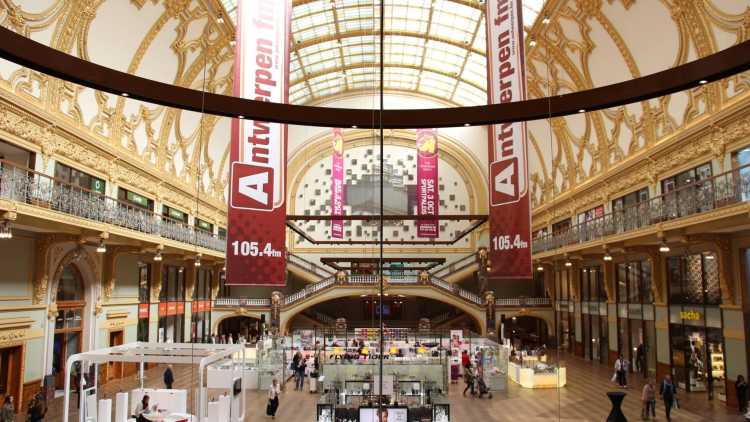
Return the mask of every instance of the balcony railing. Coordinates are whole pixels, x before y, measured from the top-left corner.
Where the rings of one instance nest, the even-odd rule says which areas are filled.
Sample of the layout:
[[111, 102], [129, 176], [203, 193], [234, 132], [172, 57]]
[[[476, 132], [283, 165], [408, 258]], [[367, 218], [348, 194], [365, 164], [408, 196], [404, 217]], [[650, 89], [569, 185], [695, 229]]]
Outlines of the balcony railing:
[[218, 251], [225, 251], [225, 240], [211, 233], [193, 227], [185, 223], [107, 196], [19, 166], [8, 161], [0, 160], [0, 198], [26, 203], [97, 222], [114, 225], [132, 230]]
[[534, 238], [532, 244], [532, 252], [536, 253], [548, 251], [575, 244], [583, 243], [604, 238], [604, 237], [641, 229], [662, 222], [702, 213], [741, 202], [750, 200], [750, 166], [745, 166], [704, 180], [699, 180], [672, 191], [639, 203], [631, 205], [585, 222], [577, 224], [564, 231]]
[[549, 306], [551, 302], [550, 298], [544, 297], [521, 297], [517, 298], [497, 298], [495, 302], [496, 306]]
[[236, 298], [218, 298], [214, 300], [214, 306], [239, 307], [268, 307], [272, 304], [270, 299]]

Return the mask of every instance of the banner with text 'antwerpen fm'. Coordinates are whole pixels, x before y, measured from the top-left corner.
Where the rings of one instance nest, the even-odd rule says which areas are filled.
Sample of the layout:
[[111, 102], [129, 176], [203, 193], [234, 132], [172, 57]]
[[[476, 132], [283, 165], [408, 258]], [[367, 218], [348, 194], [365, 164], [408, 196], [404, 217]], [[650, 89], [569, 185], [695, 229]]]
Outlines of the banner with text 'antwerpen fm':
[[[417, 215], [421, 215], [438, 216], [439, 204], [437, 185], [438, 183], [438, 144], [437, 131], [434, 129], [418, 129], [416, 133], [417, 157], [417, 186], [416, 190], [417, 198]], [[435, 238], [439, 236], [439, 220], [435, 219], [417, 220], [417, 236], [424, 238]]]
[[[331, 195], [332, 193], [331, 201], [332, 215], [337, 216], [344, 215], [344, 156], [343, 158], [344, 144], [343, 131], [340, 127], [332, 129], [333, 138]], [[331, 220], [331, 237], [338, 239], [343, 238], [344, 226], [344, 221], [340, 219]]]
[[[241, 285], [285, 285], [285, 222], [286, 218], [285, 193], [287, 125], [234, 118], [232, 124], [232, 133], [230, 157], [230, 193], [228, 221], [226, 284]], [[289, 0], [240, 0], [237, 11], [234, 92], [235, 96], [261, 101], [286, 103], [288, 99], [289, 51], [288, 40], [291, 5]]]
[[[489, 126], [489, 179], [490, 193], [489, 202], [490, 242], [491, 278], [531, 278], [530, 209], [528, 186], [526, 122], [516, 122]], [[486, 10], [487, 46], [488, 98], [490, 104], [525, 100], [526, 95], [522, 11], [522, 0], [488, 0]]]

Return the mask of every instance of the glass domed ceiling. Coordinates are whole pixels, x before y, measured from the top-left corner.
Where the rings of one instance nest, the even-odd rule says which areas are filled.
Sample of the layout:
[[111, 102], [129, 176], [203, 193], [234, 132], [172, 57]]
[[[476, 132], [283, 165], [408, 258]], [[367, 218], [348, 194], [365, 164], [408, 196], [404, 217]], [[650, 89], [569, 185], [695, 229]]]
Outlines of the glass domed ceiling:
[[[385, 45], [385, 88], [390, 92], [418, 93], [451, 105], [475, 105], [486, 104], [486, 92], [484, 0], [386, 0]], [[376, 31], [379, 27], [379, 0], [293, 0], [290, 90], [290, 102], [294, 104], [319, 104], [334, 96], [346, 93], [374, 92], [379, 81], [379, 37]], [[540, 12], [545, 0], [523, 0], [525, 26], [530, 28]], [[232, 20], [236, 15], [237, 0], [220, 0]]]

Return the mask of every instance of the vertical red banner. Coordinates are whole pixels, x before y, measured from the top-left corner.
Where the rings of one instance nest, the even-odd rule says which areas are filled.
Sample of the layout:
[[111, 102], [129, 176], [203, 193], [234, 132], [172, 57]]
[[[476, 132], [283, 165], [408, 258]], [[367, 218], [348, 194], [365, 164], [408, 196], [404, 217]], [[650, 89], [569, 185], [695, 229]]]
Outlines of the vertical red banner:
[[[434, 129], [418, 129], [416, 133], [417, 159], [417, 215], [422, 216], [438, 216], [439, 208], [439, 202], [437, 186], [438, 182], [438, 144], [437, 131]], [[439, 222], [437, 219], [417, 220], [417, 236], [424, 238], [435, 238], [439, 237]]]
[[[240, 116], [233, 119], [230, 155], [230, 193], [228, 219], [226, 285], [264, 285], [283, 286], [285, 282], [286, 157], [287, 129], [286, 125], [244, 119]], [[235, 96], [263, 101], [284, 103], [288, 101], [289, 69], [289, 33], [291, 6], [290, 0], [244, 0], [239, 2], [237, 11], [234, 92]]]
[[[340, 128], [334, 128], [332, 132], [333, 136], [332, 169], [331, 192], [332, 195], [331, 200], [332, 216], [338, 216], [344, 215], [344, 159], [343, 155], [344, 145], [343, 130]], [[341, 219], [334, 219], [331, 223], [331, 237], [339, 239], [343, 238], [344, 226], [344, 221]]]
[[[490, 192], [489, 205], [491, 278], [531, 278], [531, 243], [530, 206], [528, 193], [527, 138], [525, 121], [489, 126], [489, 180]], [[493, 0], [486, 3], [488, 98], [490, 104], [526, 100], [526, 88], [523, 36], [522, 0]]]

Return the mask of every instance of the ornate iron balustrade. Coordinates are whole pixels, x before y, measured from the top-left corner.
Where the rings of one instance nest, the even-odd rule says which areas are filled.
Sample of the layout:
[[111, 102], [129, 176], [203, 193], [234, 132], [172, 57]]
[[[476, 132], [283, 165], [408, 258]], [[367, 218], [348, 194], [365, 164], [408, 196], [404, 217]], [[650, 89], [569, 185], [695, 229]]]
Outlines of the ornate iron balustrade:
[[699, 180], [675, 190], [636, 204], [619, 209], [594, 219], [574, 225], [565, 231], [541, 236], [532, 240], [532, 253], [544, 252], [575, 244], [579, 244], [604, 238], [604, 237], [636, 230], [667, 221], [711, 211], [715, 209], [750, 200], [750, 166], [743, 167], [703, 180]]
[[203, 230], [195, 228], [185, 223], [92, 191], [67, 183], [32, 170], [20, 167], [7, 161], [0, 160], [0, 198], [29, 204], [82, 218], [116, 226], [200, 247], [224, 252], [226, 247], [225, 240]]
[[235, 307], [267, 307], [271, 306], [271, 299], [247, 298], [218, 298], [214, 300], [214, 306]]
[[497, 298], [495, 302], [496, 306], [548, 306], [552, 304], [550, 298], [544, 297], [520, 297], [518, 298]]

